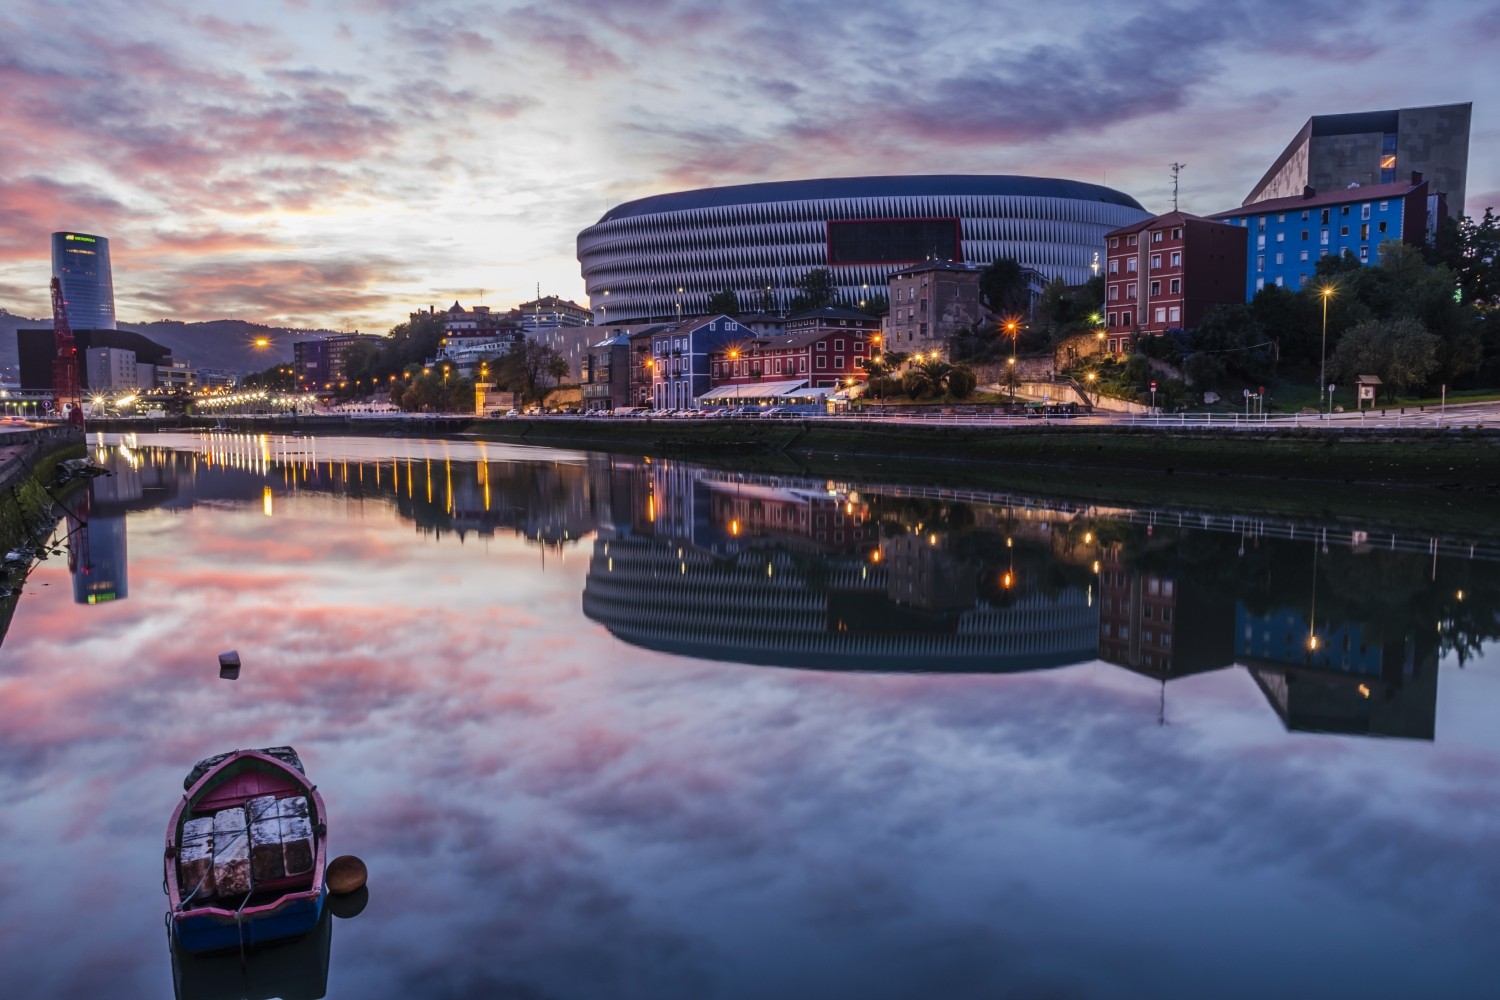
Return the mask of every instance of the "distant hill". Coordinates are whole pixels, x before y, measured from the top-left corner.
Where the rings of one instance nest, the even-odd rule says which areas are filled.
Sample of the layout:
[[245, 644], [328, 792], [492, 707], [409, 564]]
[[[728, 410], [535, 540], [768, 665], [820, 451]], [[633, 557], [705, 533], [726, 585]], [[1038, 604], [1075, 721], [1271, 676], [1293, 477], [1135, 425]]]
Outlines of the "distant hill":
[[[242, 374], [261, 371], [279, 363], [290, 363], [293, 358], [293, 343], [298, 340], [331, 335], [336, 331], [270, 327], [245, 321], [226, 319], [195, 323], [163, 320], [145, 324], [120, 322], [118, 328], [140, 333], [170, 349], [174, 358], [185, 360], [194, 367], [224, 369]], [[51, 320], [17, 316], [0, 308], [0, 367], [13, 373], [18, 361], [15, 331], [20, 328], [51, 327]], [[256, 347], [257, 339], [267, 340], [267, 347]]]

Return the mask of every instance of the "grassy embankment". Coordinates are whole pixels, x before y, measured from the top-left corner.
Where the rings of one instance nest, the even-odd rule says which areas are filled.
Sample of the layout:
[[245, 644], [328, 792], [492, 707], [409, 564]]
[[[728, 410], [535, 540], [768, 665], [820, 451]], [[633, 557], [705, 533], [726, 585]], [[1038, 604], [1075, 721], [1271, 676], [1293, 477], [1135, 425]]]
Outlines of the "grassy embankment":
[[[61, 461], [84, 456], [85, 450], [83, 444], [74, 444], [45, 453], [28, 467], [16, 462], [0, 476], [0, 556], [20, 546], [42, 544], [57, 523], [52, 515], [54, 503], [45, 486], [56, 480]], [[0, 591], [12, 591], [8, 596], [0, 597], [0, 640], [4, 639], [21, 592], [20, 585], [30, 566], [16, 566], [0, 572]], [[70, 490], [81, 486], [81, 481], [75, 481], [66, 488]]]

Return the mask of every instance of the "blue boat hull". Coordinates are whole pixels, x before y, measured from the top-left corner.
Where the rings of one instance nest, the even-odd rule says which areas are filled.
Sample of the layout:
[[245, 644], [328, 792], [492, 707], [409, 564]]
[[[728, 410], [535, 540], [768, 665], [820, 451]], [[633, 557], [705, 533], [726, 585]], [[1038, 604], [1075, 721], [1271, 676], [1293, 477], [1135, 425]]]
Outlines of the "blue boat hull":
[[270, 911], [236, 922], [231, 912], [206, 910], [174, 914], [173, 931], [178, 948], [198, 954], [231, 950], [307, 934], [316, 928], [323, 912], [326, 900], [326, 887], [317, 895], [292, 900]]

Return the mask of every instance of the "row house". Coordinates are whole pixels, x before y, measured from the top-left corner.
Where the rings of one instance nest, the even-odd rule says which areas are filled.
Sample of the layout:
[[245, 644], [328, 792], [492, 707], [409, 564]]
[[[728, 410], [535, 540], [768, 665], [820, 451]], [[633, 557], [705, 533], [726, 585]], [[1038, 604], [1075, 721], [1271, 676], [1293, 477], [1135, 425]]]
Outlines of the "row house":
[[1313, 277], [1320, 257], [1348, 255], [1364, 263], [1377, 262], [1380, 243], [1399, 240], [1418, 247], [1434, 239], [1436, 224], [1448, 213], [1444, 196], [1433, 193], [1420, 172], [1412, 172], [1409, 181], [1339, 189], [1324, 193], [1306, 186], [1300, 196], [1261, 201], [1212, 216], [1246, 231], [1249, 245], [1243, 293], [1247, 300], [1268, 285], [1297, 289]]
[[[649, 354], [641, 361], [650, 376], [649, 405], [656, 409], [683, 409], [695, 407], [697, 399], [711, 388], [711, 357], [735, 345], [748, 343], [752, 338], [751, 330], [726, 315], [692, 318], [663, 328], [659, 332], [640, 335], [639, 343], [649, 344]], [[633, 350], [638, 338], [632, 337], [632, 346]]]
[[1219, 221], [1178, 212], [1157, 216], [1106, 234], [1106, 335], [1109, 349], [1116, 354], [1126, 351], [1133, 336], [1156, 335], [1197, 325], [1213, 305], [1243, 303], [1247, 247], [1244, 228]]
[[808, 331], [746, 340], [727, 344], [709, 358], [714, 388], [739, 385], [759, 385], [789, 390], [805, 386], [811, 388], [836, 388], [868, 377], [862, 365], [876, 348], [878, 334], [868, 329], [815, 328]]

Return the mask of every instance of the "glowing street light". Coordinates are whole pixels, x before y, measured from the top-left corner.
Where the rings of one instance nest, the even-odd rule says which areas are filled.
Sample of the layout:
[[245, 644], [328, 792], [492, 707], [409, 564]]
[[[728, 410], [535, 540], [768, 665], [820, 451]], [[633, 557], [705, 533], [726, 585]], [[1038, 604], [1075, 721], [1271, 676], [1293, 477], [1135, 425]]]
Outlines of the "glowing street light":
[[[1321, 289], [1322, 305], [1322, 335], [1320, 359], [1319, 396], [1320, 402], [1326, 389], [1326, 342], [1328, 301], [1334, 293], [1334, 286], [1326, 285]], [[1331, 415], [1331, 393], [1328, 403], [1328, 410]]]

